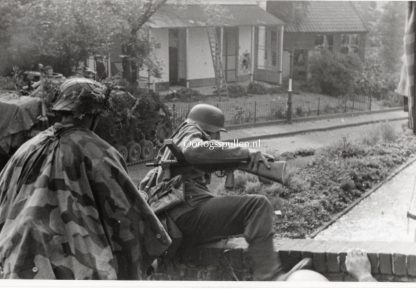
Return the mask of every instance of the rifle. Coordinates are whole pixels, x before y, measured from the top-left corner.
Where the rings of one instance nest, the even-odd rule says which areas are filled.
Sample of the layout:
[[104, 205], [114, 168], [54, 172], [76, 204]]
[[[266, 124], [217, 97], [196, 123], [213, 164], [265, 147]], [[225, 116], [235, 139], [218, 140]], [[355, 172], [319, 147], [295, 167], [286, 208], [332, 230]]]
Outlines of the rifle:
[[234, 177], [233, 170], [241, 170], [258, 176], [262, 179], [265, 179], [283, 184], [285, 179], [286, 161], [269, 161], [270, 169], [263, 163], [259, 164], [256, 171], [249, 167], [249, 160], [216, 164], [191, 164], [185, 160], [185, 157], [175, 143], [173, 143], [172, 139], [166, 139], [161, 150], [162, 152], [164, 148], [168, 148], [172, 153], [176, 160], [162, 160], [158, 159], [154, 162], [150, 163], [146, 163], [146, 167], [157, 167], [159, 166], [163, 168], [163, 180], [169, 180], [174, 177], [187, 172], [190, 167], [194, 167], [207, 173], [213, 173], [211, 172], [221, 171], [225, 172], [226, 179], [225, 186], [228, 190], [234, 187]]

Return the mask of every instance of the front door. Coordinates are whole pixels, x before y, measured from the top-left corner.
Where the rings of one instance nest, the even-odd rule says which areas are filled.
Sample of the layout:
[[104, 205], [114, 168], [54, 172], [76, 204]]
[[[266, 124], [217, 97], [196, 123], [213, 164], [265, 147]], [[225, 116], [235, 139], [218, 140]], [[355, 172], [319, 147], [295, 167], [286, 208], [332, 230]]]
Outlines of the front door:
[[178, 51], [177, 47], [169, 47], [169, 81], [171, 85], [176, 85], [178, 81]]
[[238, 80], [237, 76], [238, 68], [238, 31], [239, 33], [238, 27], [225, 27], [224, 30], [224, 43], [225, 75], [227, 82], [234, 82]]
[[178, 82], [178, 30], [174, 29], [169, 29], [169, 81], [170, 85], [176, 85]]

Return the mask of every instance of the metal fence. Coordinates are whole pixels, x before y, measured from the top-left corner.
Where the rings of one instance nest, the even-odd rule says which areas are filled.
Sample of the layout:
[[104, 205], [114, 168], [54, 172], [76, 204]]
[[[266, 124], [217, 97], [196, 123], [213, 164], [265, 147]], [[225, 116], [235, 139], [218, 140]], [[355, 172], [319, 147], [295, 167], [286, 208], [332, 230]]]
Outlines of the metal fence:
[[[237, 125], [276, 120], [285, 120], [287, 117], [287, 100], [274, 101], [220, 102], [211, 102], [210, 104], [214, 105], [221, 109], [225, 115], [225, 121], [227, 126]], [[293, 104], [292, 113], [292, 120], [301, 117], [316, 116], [328, 114], [342, 113], [358, 111], [371, 111], [371, 99], [365, 96], [349, 96], [336, 99], [329, 102], [325, 99], [317, 98], [312, 100], [308, 100]], [[196, 103], [170, 103], [168, 106], [172, 113], [174, 125], [178, 125], [184, 121], [189, 111]]]

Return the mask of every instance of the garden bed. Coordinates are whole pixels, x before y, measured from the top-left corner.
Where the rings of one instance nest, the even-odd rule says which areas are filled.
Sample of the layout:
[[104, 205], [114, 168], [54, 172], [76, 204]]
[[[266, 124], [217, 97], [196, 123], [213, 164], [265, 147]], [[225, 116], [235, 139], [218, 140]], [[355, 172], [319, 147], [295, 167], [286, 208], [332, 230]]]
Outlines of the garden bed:
[[275, 232], [279, 237], [305, 238], [334, 217], [371, 189], [381, 182], [399, 166], [416, 154], [416, 138], [407, 130], [400, 132], [393, 130], [390, 124], [382, 124], [359, 141], [351, 142], [345, 138], [338, 143], [316, 150], [300, 150], [291, 153], [281, 154], [278, 158], [287, 160], [289, 165], [288, 176], [284, 185], [279, 184], [265, 185], [259, 182], [257, 177], [242, 173], [236, 174], [235, 191], [224, 191], [220, 185], [216, 191], [220, 194], [262, 194], [268, 197], [276, 210], [282, 210], [282, 215], [276, 217], [275, 226]]

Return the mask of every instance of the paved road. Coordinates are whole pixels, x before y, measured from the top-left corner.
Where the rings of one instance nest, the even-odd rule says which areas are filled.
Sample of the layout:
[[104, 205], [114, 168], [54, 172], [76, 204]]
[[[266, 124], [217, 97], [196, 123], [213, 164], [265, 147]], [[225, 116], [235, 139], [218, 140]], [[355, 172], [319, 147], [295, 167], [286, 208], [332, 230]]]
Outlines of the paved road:
[[285, 124], [283, 123], [265, 126], [248, 128], [244, 128], [228, 131], [230, 132], [222, 134], [222, 139], [228, 140], [250, 138], [255, 139], [260, 136], [288, 134], [295, 134], [300, 131], [304, 131], [321, 129], [325, 130], [331, 127], [352, 125], [360, 123], [375, 121], [383, 121], [388, 119], [407, 118], [408, 113], [400, 110], [395, 110], [391, 111], [386, 111], [375, 113], [359, 115], [356, 115], [352, 117], [341, 117], [329, 119], [318, 119], [299, 122], [294, 122], [291, 124]]

